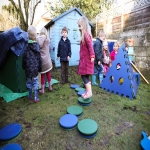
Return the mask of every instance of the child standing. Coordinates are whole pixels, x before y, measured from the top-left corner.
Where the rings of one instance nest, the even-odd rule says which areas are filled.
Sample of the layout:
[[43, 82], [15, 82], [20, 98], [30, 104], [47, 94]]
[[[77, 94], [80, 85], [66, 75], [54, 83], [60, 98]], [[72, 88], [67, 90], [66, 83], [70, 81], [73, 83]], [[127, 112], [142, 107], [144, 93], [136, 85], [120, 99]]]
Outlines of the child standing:
[[83, 16], [79, 19], [78, 24], [79, 30], [81, 34], [80, 51], [80, 57], [78, 69], [78, 74], [82, 76], [81, 77], [83, 81], [86, 88], [86, 93], [82, 95], [82, 98], [85, 99], [90, 98], [92, 95], [91, 82], [89, 80], [89, 75], [92, 75], [94, 72], [94, 60], [95, 56], [94, 51], [92, 45], [92, 37], [88, 21], [86, 17], [84, 16]]
[[111, 61], [114, 61], [115, 59], [115, 57], [118, 53], [119, 47], [119, 43], [117, 42], [114, 43], [114, 48], [110, 55]]
[[25, 70], [26, 78], [26, 85], [29, 91], [28, 99], [32, 100], [32, 88], [34, 88], [34, 102], [39, 102], [38, 93], [38, 85], [39, 87], [38, 78], [38, 72], [42, 71], [41, 70], [41, 60], [40, 49], [39, 44], [35, 41], [36, 39], [36, 30], [33, 26], [29, 26], [28, 30], [28, 34], [29, 38], [28, 44], [23, 55], [22, 64], [23, 69]]
[[102, 63], [102, 58], [103, 54], [102, 49], [102, 44], [106, 37], [105, 33], [102, 31], [99, 32], [99, 37], [97, 38], [95, 43], [94, 44], [95, 59], [94, 62], [94, 74], [92, 76], [92, 85], [98, 85], [96, 82], [96, 77], [97, 73], [99, 77], [99, 87], [102, 82], [103, 78], [103, 71], [104, 71]]
[[108, 71], [108, 69], [110, 65], [110, 54], [108, 49], [108, 45], [107, 41], [104, 41], [103, 44], [103, 60], [104, 72], [104, 76], [106, 76], [106, 74]]
[[71, 57], [71, 45], [70, 41], [67, 36], [68, 35], [68, 31], [67, 27], [64, 27], [61, 32], [62, 34], [62, 36], [59, 42], [58, 46], [57, 61], [59, 56], [60, 57], [61, 69], [61, 80], [62, 84], [68, 83], [68, 71], [69, 61]]
[[39, 43], [40, 47], [40, 51], [42, 59], [42, 69], [40, 73], [41, 73], [41, 87], [42, 87], [40, 91], [39, 92], [43, 94], [44, 94], [45, 90], [45, 75], [47, 76], [49, 87], [49, 91], [52, 91], [51, 76], [50, 71], [52, 68], [52, 63], [49, 52], [49, 45], [50, 41], [47, 35], [47, 31], [45, 27], [43, 27], [40, 31], [40, 36], [38, 36], [37, 41]]

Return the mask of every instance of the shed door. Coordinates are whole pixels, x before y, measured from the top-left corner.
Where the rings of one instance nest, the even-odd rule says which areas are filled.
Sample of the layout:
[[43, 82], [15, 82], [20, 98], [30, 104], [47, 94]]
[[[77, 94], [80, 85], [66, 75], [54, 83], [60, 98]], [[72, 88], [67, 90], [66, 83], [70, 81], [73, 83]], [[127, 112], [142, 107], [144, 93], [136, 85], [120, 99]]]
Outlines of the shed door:
[[69, 63], [70, 66], [78, 65], [79, 63], [79, 58], [80, 42], [80, 33], [79, 31], [77, 21], [78, 23], [78, 19], [74, 18], [68, 18], [68, 22], [67, 26], [69, 31], [68, 33], [68, 37], [71, 43], [71, 45], [72, 55], [70, 60]]

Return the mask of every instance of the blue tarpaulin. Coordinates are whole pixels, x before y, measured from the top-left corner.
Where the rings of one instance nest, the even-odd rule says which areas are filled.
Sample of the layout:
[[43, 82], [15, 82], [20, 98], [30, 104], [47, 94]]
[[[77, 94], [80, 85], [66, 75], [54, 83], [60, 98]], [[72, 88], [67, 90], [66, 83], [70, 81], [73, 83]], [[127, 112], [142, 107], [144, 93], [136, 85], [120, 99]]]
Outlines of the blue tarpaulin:
[[24, 51], [26, 45], [28, 41], [28, 36], [27, 32], [26, 32], [22, 30], [18, 27], [15, 27], [11, 29], [4, 32], [0, 34], [0, 46], [1, 44], [0, 51], [0, 70], [3, 65], [7, 56], [7, 54], [10, 49], [18, 56], [20, 56]]

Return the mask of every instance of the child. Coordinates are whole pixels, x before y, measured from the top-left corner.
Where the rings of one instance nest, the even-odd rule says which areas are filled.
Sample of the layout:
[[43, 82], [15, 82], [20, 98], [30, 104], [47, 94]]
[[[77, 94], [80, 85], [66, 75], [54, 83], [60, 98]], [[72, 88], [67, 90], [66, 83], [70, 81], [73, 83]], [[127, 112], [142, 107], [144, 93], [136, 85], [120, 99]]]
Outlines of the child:
[[[115, 59], [115, 57], [118, 53], [119, 47], [119, 43], [117, 42], [114, 43], [114, 48], [110, 55], [111, 61], [114, 61]], [[119, 70], [121, 66], [119, 63], [117, 66], [117, 70]]]
[[106, 76], [106, 74], [108, 71], [108, 69], [110, 65], [110, 54], [108, 49], [108, 45], [107, 41], [104, 41], [103, 44], [103, 62], [104, 72], [104, 76]]
[[58, 46], [57, 61], [59, 56], [60, 57], [61, 69], [61, 80], [62, 84], [68, 83], [68, 71], [69, 61], [71, 57], [71, 45], [70, 41], [67, 36], [68, 35], [68, 31], [67, 27], [64, 27], [61, 32], [62, 34], [62, 36], [59, 42]]
[[32, 88], [34, 88], [34, 103], [39, 102], [38, 93], [38, 84], [39, 86], [38, 79], [38, 72], [42, 71], [41, 70], [41, 60], [40, 49], [39, 44], [35, 41], [36, 39], [36, 30], [33, 26], [29, 26], [28, 30], [28, 34], [29, 38], [28, 44], [23, 55], [22, 64], [23, 69], [25, 70], [26, 78], [26, 85], [29, 91], [28, 99], [32, 100]]
[[78, 69], [78, 74], [82, 76], [81, 77], [84, 83], [86, 89], [86, 93], [82, 95], [82, 98], [85, 99], [90, 98], [92, 95], [91, 82], [89, 80], [89, 75], [92, 75], [94, 72], [94, 60], [95, 56], [94, 51], [92, 45], [92, 37], [88, 21], [86, 17], [84, 16], [83, 16], [79, 19], [78, 24], [79, 30], [81, 34], [80, 51], [80, 57]]
[[47, 31], [45, 27], [43, 27], [40, 31], [40, 36], [38, 36], [37, 41], [39, 43], [40, 47], [40, 51], [42, 59], [42, 69], [40, 73], [41, 73], [41, 90], [38, 91], [42, 94], [44, 94], [45, 90], [45, 75], [47, 76], [49, 87], [49, 91], [52, 91], [51, 76], [50, 71], [52, 68], [52, 63], [49, 52], [49, 45], [50, 41], [47, 35]]
[[102, 44], [105, 39], [106, 36], [104, 32], [102, 31], [100, 31], [99, 36], [96, 40], [96, 42], [94, 44], [95, 60], [94, 61], [94, 74], [92, 76], [92, 85], [97, 85], [96, 80], [96, 76], [98, 73], [99, 79], [99, 87], [101, 83], [102, 83], [103, 77], [103, 71], [104, 71], [102, 63], [102, 54], [103, 56], [102, 48]]

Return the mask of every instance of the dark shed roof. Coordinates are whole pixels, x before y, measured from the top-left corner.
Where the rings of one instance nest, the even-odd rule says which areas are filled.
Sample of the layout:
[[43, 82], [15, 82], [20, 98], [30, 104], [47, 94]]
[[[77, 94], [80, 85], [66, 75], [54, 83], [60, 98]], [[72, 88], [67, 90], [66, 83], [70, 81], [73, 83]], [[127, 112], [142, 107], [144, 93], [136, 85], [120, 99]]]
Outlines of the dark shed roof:
[[[67, 11], [63, 13], [57, 17], [51, 20], [50, 22], [45, 25], [46, 29], [49, 25], [50, 26], [53, 24], [55, 24], [53, 23], [62, 17], [75, 10], [82, 16], [84, 16], [84, 15], [78, 8], [74, 7], [75, 8], [72, 8]], [[89, 24], [92, 26], [90, 27], [94, 27], [94, 26], [89, 20]]]

